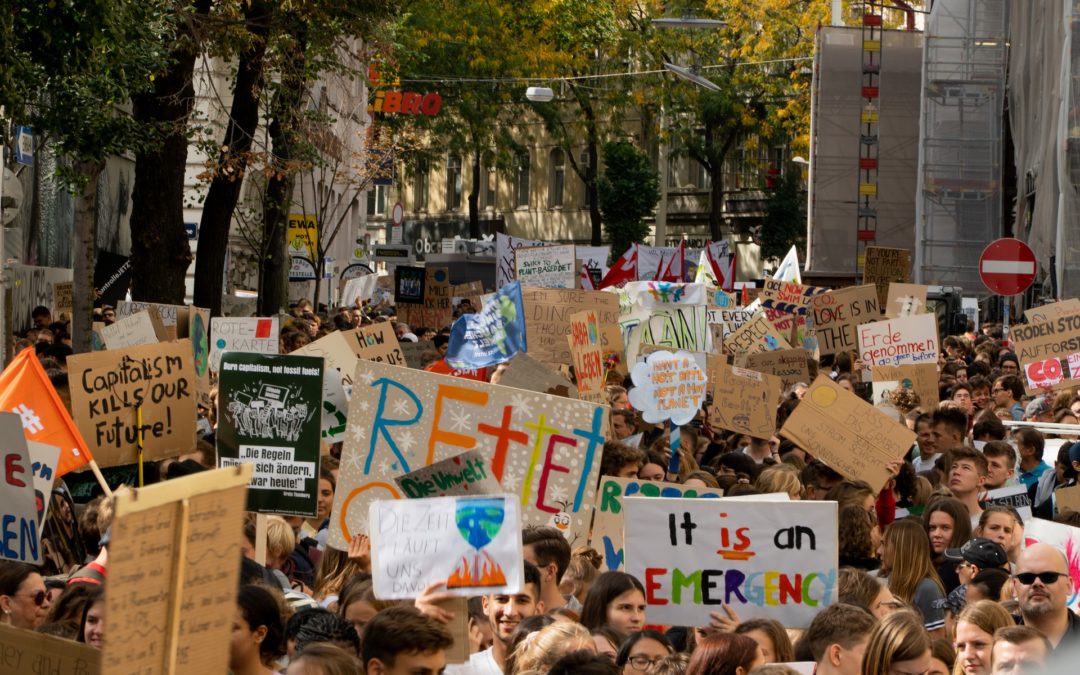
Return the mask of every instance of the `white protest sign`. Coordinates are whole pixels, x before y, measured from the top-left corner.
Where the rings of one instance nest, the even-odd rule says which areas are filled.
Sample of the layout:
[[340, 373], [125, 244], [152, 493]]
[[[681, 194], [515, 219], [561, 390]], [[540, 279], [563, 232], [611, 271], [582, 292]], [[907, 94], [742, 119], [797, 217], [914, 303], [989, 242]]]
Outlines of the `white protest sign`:
[[577, 277], [575, 246], [571, 244], [534, 247], [523, 247], [515, 250], [515, 278], [524, 286], [547, 288], [574, 288]]
[[1031, 503], [1026, 486], [1017, 485], [990, 490], [980, 497], [980, 504], [985, 508], [988, 504], [1014, 507], [1025, 523], [1032, 518]]
[[372, 569], [374, 592], [379, 599], [405, 599], [417, 597], [429, 583], [438, 581], [446, 583], [446, 592], [464, 596], [520, 592], [522, 585], [523, 567], [520, 512], [516, 497], [509, 495], [490, 495], [475, 497], [440, 497], [416, 499], [375, 501], [370, 505], [368, 517], [372, 542]]
[[691, 353], [683, 351], [673, 353], [663, 350], [648, 355], [645, 361], [635, 364], [630, 374], [635, 385], [628, 394], [631, 405], [642, 414], [644, 421], [655, 424], [668, 421], [681, 426], [693, 420], [705, 399], [707, 391], [707, 379], [705, 373]]
[[0, 438], [5, 442], [0, 470], [3, 478], [0, 483], [0, 520], [2, 527], [0, 534], [0, 558], [35, 564], [41, 563], [41, 552], [39, 544], [39, 526], [31, 459], [19, 414], [4, 412], [0, 414]]
[[907, 316], [868, 323], [858, 326], [858, 337], [860, 358], [867, 367], [912, 365], [937, 362], [939, 350], [936, 315], [931, 313]]
[[31, 441], [27, 442], [33, 476], [33, 481], [39, 526], [38, 531], [40, 535], [47, 517], [53, 485], [55, 481], [61, 448], [51, 445]]
[[103, 326], [100, 332], [107, 349], [119, 349], [149, 344], [155, 344], [159, 341], [148, 311], [142, 311], [120, 319], [111, 324]]
[[279, 354], [279, 342], [278, 317], [264, 318], [258, 317], [246, 318], [212, 317], [211, 322], [210, 368], [213, 373], [218, 373], [222, 352], [235, 351], [248, 353]]
[[836, 502], [798, 501], [793, 502], [647, 498], [631, 497], [624, 499], [626, 571], [643, 581], [650, 623], [699, 626], [709, 624], [710, 614], [726, 603], [742, 618], [770, 618], [793, 628], [806, 627], [821, 609], [835, 602], [838, 560], [837, 509]]
[[373, 295], [376, 288], [379, 277], [374, 274], [367, 274], [362, 276], [353, 278], [346, 280], [341, 294], [340, 305], [346, 307], [361, 307], [364, 301], [371, 301]]
[[497, 232], [496, 237], [496, 290], [515, 280], [515, 250], [524, 247], [544, 246], [548, 242], [523, 239], [503, 234]]

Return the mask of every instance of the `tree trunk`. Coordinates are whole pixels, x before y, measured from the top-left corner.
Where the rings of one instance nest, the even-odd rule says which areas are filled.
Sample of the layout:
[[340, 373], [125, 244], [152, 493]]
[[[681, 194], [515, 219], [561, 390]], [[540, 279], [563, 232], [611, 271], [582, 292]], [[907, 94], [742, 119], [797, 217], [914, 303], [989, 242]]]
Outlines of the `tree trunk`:
[[[173, 64], [167, 72], [158, 74], [154, 81], [154, 92], [133, 97], [133, 117], [144, 126], [165, 125], [165, 136], [159, 145], [145, 147], [136, 153], [136, 178], [132, 194], [132, 209], [130, 223], [132, 238], [132, 296], [137, 300], [182, 305], [186, 294], [185, 278], [192, 256], [184, 224], [183, 211], [184, 182], [188, 147], [187, 122], [194, 103], [193, 71], [198, 51], [193, 19], [179, 22], [179, 32], [172, 55]], [[210, 8], [210, 0], [201, 0], [194, 5], [195, 16], [207, 16]]]
[[471, 239], [479, 239], [480, 235], [478, 198], [481, 175], [482, 149], [476, 142], [473, 156], [473, 160], [471, 168], [471, 184], [470, 191], [468, 195], [469, 217], [469, 235]]
[[78, 162], [75, 167], [85, 182], [74, 201], [74, 237], [73, 276], [74, 286], [71, 324], [72, 348], [77, 353], [90, 351], [92, 327], [94, 272], [97, 248], [97, 213], [98, 179], [105, 166], [104, 161], [91, 162]]
[[258, 125], [259, 97], [263, 86], [264, 74], [263, 69], [269, 23], [269, 10], [266, 2], [253, 2], [245, 13], [249, 24], [252, 41], [251, 46], [240, 55], [230, 117], [223, 144], [225, 148], [219, 156], [219, 170], [212, 180], [205, 199], [200, 227], [200, 245], [195, 267], [194, 302], [197, 306], [209, 308], [213, 316], [221, 315], [224, 269], [231, 221], [242, 187], [247, 154]]

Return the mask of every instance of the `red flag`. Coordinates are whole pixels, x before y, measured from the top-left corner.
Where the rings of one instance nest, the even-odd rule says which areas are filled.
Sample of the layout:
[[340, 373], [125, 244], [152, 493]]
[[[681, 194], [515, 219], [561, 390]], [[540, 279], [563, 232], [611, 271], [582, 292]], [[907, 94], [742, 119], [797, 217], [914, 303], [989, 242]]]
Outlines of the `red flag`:
[[613, 286], [619, 287], [623, 286], [626, 282], [637, 280], [638, 264], [638, 257], [637, 244], [633, 244], [610, 268], [608, 272], [600, 282], [598, 288], [602, 289]]
[[580, 287], [584, 290], [595, 290], [588, 266], [583, 264], [580, 273]]
[[681, 240], [679, 244], [678, 248], [674, 251], [671, 258], [666, 265], [662, 263], [658, 271], [657, 280], [662, 281], [680, 283], [684, 282], [685, 240]]
[[28, 347], [18, 354], [0, 375], [0, 410], [18, 414], [22, 422], [25, 436], [29, 440], [59, 447], [61, 451], [56, 474], [60, 476], [85, 465], [94, 459], [56, 391], [37, 358], [34, 348]]
[[[721, 290], [730, 291], [734, 288], [736, 257], [735, 251], [728, 248], [726, 240], [722, 242], [711, 242], [706, 245], [704, 252], [718, 286]], [[720, 252], [729, 253], [722, 258], [718, 256]]]

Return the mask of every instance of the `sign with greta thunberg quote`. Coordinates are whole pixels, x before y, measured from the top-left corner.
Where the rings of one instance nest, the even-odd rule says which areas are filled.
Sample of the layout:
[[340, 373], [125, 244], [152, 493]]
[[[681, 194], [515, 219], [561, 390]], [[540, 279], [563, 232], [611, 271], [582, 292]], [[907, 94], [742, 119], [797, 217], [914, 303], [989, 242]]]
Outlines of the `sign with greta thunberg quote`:
[[723, 604], [730, 605], [738, 616], [775, 619], [791, 628], [806, 627], [818, 612], [835, 601], [838, 563], [837, 510], [836, 502], [779, 502], [706, 499], [629, 497], [624, 500], [624, 514], [626, 571], [642, 581], [650, 622], [677, 625], [706, 625]]
[[239, 352], [226, 352], [221, 357], [218, 405], [217, 449], [221, 468], [251, 463], [253, 470], [248, 495], [248, 511], [311, 517], [317, 515], [317, 508], [323, 380], [323, 360], [317, 357], [265, 355]]

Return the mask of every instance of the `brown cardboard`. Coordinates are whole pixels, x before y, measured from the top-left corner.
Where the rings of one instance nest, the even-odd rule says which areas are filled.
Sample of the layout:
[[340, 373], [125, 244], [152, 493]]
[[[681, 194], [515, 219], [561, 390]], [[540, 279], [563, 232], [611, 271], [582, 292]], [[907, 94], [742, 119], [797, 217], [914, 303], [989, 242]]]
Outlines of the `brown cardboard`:
[[777, 331], [775, 327], [765, 314], [765, 310], [760, 310], [748, 321], [724, 340], [724, 346], [734, 354], [751, 353], [758, 353], [780, 349], [789, 349], [790, 345], [787, 339]]
[[926, 312], [926, 300], [928, 292], [928, 287], [924, 285], [893, 282], [889, 284], [887, 301], [884, 310], [886, 317], [893, 318], [914, 314], [921, 314]]
[[[1013, 342], [1021, 368], [1021, 378], [1030, 394], [1047, 386], [1053, 389], [1067, 389], [1080, 385], [1080, 314], [1060, 314], [1044, 321], [1010, 326], [1009, 337]], [[1058, 314], [1057, 309], [1047, 313]]]
[[15, 628], [5, 624], [0, 624], [0, 670], [7, 673], [47, 673], [55, 675], [100, 675], [102, 671], [102, 652], [88, 644], [32, 631]]
[[743, 366], [747, 369], [775, 376], [781, 380], [782, 389], [786, 389], [800, 382], [809, 385], [811, 380], [806, 349], [796, 348], [746, 355]]
[[520, 352], [511, 360], [498, 381], [500, 385], [539, 393], [548, 394], [570, 398], [578, 398], [578, 390], [571, 382], [549, 366], [531, 357], [528, 353]]
[[603, 348], [596, 315], [592, 310], [571, 314], [571, 333], [567, 336], [572, 356], [579, 399], [597, 403], [604, 403], [605, 374]]
[[891, 282], [905, 283], [909, 282], [911, 277], [911, 251], [907, 249], [867, 246], [865, 252], [863, 284], [875, 284], [880, 307], [886, 305], [888, 297], [888, 287]]
[[913, 390], [919, 397], [920, 402], [919, 407], [925, 411], [931, 411], [937, 408], [939, 401], [939, 390], [938, 386], [939, 376], [937, 365], [933, 363], [926, 363], [897, 366], [876, 366], [872, 371], [873, 382], [896, 382]]
[[617, 294], [600, 291], [589, 291], [569, 289], [551, 289], [522, 287], [522, 293], [529, 355], [538, 361], [555, 365], [571, 363], [571, 355], [566, 337], [570, 332], [570, 315], [585, 310], [594, 310], [600, 325], [619, 327], [619, 300]]
[[878, 320], [882, 317], [876, 288], [872, 285], [864, 285], [835, 290], [813, 297], [811, 303], [815, 335], [821, 356], [833, 354], [843, 351], [855, 351], [857, 347], [856, 327], [860, 324]]
[[781, 393], [781, 380], [777, 377], [716, 362], [710, 373], [710, 389], [712, 393], [712, 403], [708, 409], [709, 426], [767, 439], [775, 433], [777, 408]]

